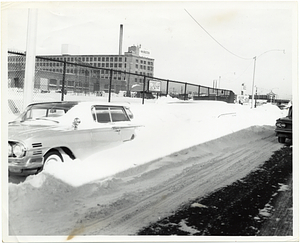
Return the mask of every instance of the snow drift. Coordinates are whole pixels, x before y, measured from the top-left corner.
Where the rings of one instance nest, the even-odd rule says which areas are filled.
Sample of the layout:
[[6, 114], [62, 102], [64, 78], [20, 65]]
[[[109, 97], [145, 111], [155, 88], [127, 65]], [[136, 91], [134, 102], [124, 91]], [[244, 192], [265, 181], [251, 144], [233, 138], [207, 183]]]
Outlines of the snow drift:
[[34, 187], [41, 187], [46, 180], [52, 178], [56, 178], [69, 185], [77, 187], [98, 180], [103, 182], [110, 179], [117, 173], [133, 167], [138, 166], [189, 147], [215, 139], [251, 126], [274, 125], [277, 118], [282, 117], [286, 115], [286, 111], [281, 110], [275, 105], [268, 104], [252, 109], [247, 105], [229, 104], [224, 102], [214, 101], [181, 101], [167, 97], [157, 99], [155, 103], [148, 103], [144, 105], [132, 103], [131, 108], [134, 115], [134, 122], [142, 125], [137, 131], [137, 137], [133, 141], [127, 142], [121, 145], [101, 152], [96, 152], [88, 158], [84, 160], [72, 160], [64, 155], [64, 163], [54, 164], [46, 168], [46, 170], [37, 175], [29, 176], [24, 182], [16, 186], [24, 186], [29, 184]]

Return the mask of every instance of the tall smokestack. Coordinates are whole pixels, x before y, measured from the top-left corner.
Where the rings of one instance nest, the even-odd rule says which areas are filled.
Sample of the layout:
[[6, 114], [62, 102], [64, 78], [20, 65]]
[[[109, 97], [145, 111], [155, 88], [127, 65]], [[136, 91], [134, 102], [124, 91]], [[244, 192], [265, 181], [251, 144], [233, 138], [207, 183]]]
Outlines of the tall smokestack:
[[121, 23], [120, 27], [120, 31], [119, 44], [119, 55], [122, 55], [122, 49], [123, 35], [123, 26]]

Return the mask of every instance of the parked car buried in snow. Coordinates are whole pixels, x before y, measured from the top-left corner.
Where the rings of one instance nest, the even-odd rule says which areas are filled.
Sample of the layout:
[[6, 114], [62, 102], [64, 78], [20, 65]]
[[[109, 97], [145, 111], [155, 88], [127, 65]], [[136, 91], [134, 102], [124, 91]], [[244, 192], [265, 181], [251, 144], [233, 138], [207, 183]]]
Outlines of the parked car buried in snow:
[[132, 124], [132, 114], [129, 108], [123, 105], [112, 104], [108, 103], [88, 102], [66, 101], [64, 102], [51, 102], [35, 103], [28, 106], [22, 114], [13, 121], [8, 124], [8, 168], [10, 172], [22, 173], [26, 171], [39, 172], [50, 162], [63, 162], [63, 154], [67, 155], [72, 159], [78, 158], [83, 159], [96, 152], [121, 143], [127, 141], [134, 139], [136, 125]]
[[288, 114], [286, 117], [280, 118], [276, 120], [276, 126], [275, 131], [276, 135], [278, 138], [278, 142], [283, 143], [285, 143], [286, 139], [292, 139], [292, 105], [289, 109]]

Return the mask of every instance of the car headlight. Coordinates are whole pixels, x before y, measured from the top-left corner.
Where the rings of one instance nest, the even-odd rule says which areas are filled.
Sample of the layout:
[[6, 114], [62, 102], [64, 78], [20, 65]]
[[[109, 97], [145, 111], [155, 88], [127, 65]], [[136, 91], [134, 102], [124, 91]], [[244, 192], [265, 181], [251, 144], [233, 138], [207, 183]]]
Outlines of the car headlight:
[[280, 128], [285, 128], [286, 126], [286, 124], [284, 123], [277, 123], [276, 126]]
[[12, 149], [12, 153], [17, 157], [19, 158], [24, 156], [26, 151], [25, 147], [23, 147], [25, 146], [19, 143], [15, 143], [17, 144], [13, 145]]
[[11, 157], [13, 155], [12, 151], [12, 147], [8, 142], [8, 157]]

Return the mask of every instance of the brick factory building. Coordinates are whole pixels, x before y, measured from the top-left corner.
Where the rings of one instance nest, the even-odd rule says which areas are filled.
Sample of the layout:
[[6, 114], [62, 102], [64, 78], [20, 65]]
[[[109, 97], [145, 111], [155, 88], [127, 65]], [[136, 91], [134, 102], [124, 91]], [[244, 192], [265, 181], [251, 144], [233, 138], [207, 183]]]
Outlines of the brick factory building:
[[[72, 55], [63, 50], [61, 55], [37, 56], [41, 58], [36, 58], [36, 74], [34, 88], [39, 89], [56, 90], [61, 88], [63, 73], [63, 61], [70, 63], [74, 63], [74, 65], [68, 64], [66, 67], [66, 78], [65, 82], [67, 91], [80, 92], [94, 92], [103, 91], [108, 92], [109, 87], [110, 69], [128, 72], [133, 74], [113, 72], [112, 81], [113, 81], [112, 92], [117, 93], [121, 91], [130, 91], [132, 86], [143, 83], [143, 76], [138, 76], [134, 74], [142, 75], [149, 77], [154, 77], [154, 59], [149, 57], [150, 52], [142, 49], [140, 45], [129, 47], [127, 53], [116, 55]], [[14, 87], [23, 88], [24, 81], [25, 57], [21, 58], [14, 55], [8, 57], [9, 87]], [[96, 68], [88, 68], [87, 65]], [[97, 68], [103, 68], [105, 69], [95, 69]], [[80, 67], [80, 64], [85, 65]], [[42, 58], [47, 58], [46, 60]]]

